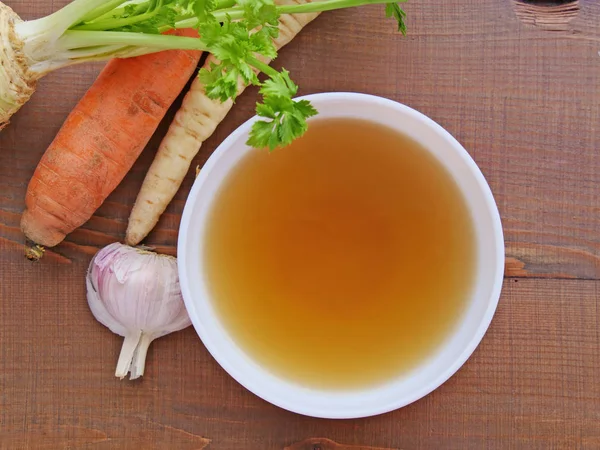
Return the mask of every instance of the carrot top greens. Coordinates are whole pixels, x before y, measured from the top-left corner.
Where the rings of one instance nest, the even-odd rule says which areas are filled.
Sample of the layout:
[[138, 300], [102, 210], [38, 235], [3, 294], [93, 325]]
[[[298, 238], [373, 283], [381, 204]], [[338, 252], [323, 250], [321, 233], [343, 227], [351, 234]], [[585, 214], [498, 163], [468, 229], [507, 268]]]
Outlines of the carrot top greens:
[[[275, 58], [278, 54], [272, 39], [278, 35], [278, 19], [283, 14], [313, 13], [372, 4], [385, 4], [385, 14], [396, 19], [400, 33], [406, 33], [405, 14], [397, 0], [323, 0], [300, 4], [277, 5], [273, 0], [75, 0], [61, 10], [45, 18], [16, 24], [15, 28], [25, 44], [24, 51], [31, 63], [31, 69], [42, 74], [60, 67], [86, 61], [135, 56], [170, 49], [186, 49], [208, 51], [220, 61], [207, 69], [202, 69], [199, 74], [210, 98], [225, 101], [236, 97], [239, 78], [245, 83], [259, 86], [263, 101], [257, 105], [256, 112], [262, 119], [253, 125], [248, 144], [256, 147], [273, 149], [287, 145], [306, 132], [308, 118], [318, 113], [306, 100], [292, 100], [299, 90], [285, 69], [278, 71], [264, 62]], [[192, 38], [162, 35], [166, 31], [180, 28], [197, 28], [201, 38]]]

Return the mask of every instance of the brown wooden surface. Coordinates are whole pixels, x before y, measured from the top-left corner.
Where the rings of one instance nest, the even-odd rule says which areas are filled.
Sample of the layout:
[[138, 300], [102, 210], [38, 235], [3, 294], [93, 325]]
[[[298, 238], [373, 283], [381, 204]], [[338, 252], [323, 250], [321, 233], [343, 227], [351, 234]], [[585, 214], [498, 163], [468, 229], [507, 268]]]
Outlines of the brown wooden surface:
[[[548, 11], [538, 23], [519, 5], [519, 19], [511, 0], [411, 0], [407, 7], [410, 28], [408, 38], [398, 37], [378, 7], [324, 14], [283, 51], [279, 63], [291, 71], [303, 94], [326, 91], [361, 91], [403, 101], [438, 121], [462, 142], [482, 168], [497, 198], [506, 235], [507, 275], [498, 312], [485, 339], [467, 364], [436, 392], [401, 410], [369, 419], [342, 421], [318, 420], [295, 415], [265, 403], [240, 387], [213, 361], [191, 328], [156, 341], [150, 349], [145, 377], [138, 382], [118, 381], [112, 375], [122, 340], [94, 321], [85, 302], [84, 273], [91, 256], [99, 247], [123, 238], [128, 214], [149, 163], [168, 122], [164, 123], [136, 166], [92, 220], [36, 265], [24, 260], [18, 224], [27, 183], [41, 155], [73, 106], [96, 76], [99, 65], [72, 67], [46, 77], [34, 98], [0, 135], [0, 448], [186, 449], [267, 450], [504, 449], [600, 449], [600, 25], [600, 3], [595, 0], [579, 0], [576, 16], [548, 29]], [[193, 177], [192, 172], [148, 243], [173, 254], [180, 214]], [[241, 99], [196, 160], [201, 165], [222, 139], [251, 115], [256, 93], [252, 88]], [[39, 17], [66, 3], [62, 0], [8, 0], [23, 18]]]

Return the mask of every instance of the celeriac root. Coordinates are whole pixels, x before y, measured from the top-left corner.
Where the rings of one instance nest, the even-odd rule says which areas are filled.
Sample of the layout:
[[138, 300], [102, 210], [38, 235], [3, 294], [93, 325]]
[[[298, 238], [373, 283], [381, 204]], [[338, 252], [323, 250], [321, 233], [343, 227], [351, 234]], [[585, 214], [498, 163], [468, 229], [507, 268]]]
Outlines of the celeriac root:
[[[153, 162], [146, 176], [131, 213], [126, 234], [126, 243], [133, 246], [139, 244], [157, 224], [160, 217], [176, 194], [189, 170], [192, 160], [198, 153], [204, 141], [209, 138], [233, 106], [233, 102], [229, 100], [223, 103], [218, 100], [212, 100], [207, 96], [200, 80], [195, 79], [161, 144]], [[274, 41], [278, 50], [287, 44], [309, 23], [317, 17], [319, 13], [309, 14], [283, 14], [279, 20], [279, 35]], [[296, 4], [311, 3], [311, 0], [279, 0], [277, 4]], [[211, 54], [204, 64], [204, 68], [210, 68], [210, 64], [217, 61]], [[246, 85], [240, 81], [238, 85], [238, 95], [245, 91]]]
[[38, 76], [30, 71], [27, 61], [22, 50], [23, 44], [16, 34], [14, 26], [21, 21], [18, 15], [9, 7], [0, 2], [0, 130], [8, 124], [10, 119], [29, 99], [34, 93]]

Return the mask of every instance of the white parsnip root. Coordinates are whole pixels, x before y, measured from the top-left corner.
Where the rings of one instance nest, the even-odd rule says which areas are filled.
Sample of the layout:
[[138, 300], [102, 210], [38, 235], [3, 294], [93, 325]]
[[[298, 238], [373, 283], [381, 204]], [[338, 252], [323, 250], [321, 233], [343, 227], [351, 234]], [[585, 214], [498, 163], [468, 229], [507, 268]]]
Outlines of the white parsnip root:
[[[193, 159], [198, 153], [202, 145], [212, 134], [233, 106], [232, 99], [222, 103], [218, 100], [209, 99], [200, 80], [196, 79], [193, 83], [161, 144], [153, 162], [146, 176], [130, 216], [125, 241], [130, 245], [137, 245], [146, 237], [155, 226], [168, 205], [176, 194], [189, 170]], [[278, 50], [287, 44], [309, 23], [317, 17], [319, 13], [302, 14], [282, 14], [279, 19], [279, 35], [274, 42]], [[311, 0], [279, 0], [277, 4], [298, 4], [311, 3]], [[238, 95], [242, 93], [247, 86], [241, 80], [238, 86]], [[204, 67], [208, 68], [215, 59], [211, 54], [206, 61]]]
[[22, 50], [24, 45], [15, 32], [15, 24], [22, 22], [18, 15], [9, 7], [0, 2], [0, 130], [8, 124], [10, 117], [24, 105], [34, 93], [36, 84], [37, 76], [29, 70], [29, 66]]

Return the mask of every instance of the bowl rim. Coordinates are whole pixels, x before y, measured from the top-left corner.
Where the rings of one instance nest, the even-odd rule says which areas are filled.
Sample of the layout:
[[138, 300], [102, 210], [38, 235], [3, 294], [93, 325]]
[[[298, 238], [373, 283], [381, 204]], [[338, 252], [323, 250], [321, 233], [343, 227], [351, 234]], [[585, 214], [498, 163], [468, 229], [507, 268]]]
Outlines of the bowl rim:
[[[193, 298], [190, 286], [191, 280], [184, 265], [192, 251], [187, 244], [187, 234], [196, 209], [196, 200], [204, 183], [219, 160], [239, 139], [247, 135], [253, 123], [260, 119], [255, 116], [243, 123], [220, 144], [208, 159], [196, 179], [186, 201], [179, 229], [179, 235], [177, 248], [180, 286], [185, 304], [196, 332], [211, 355], [217, 362], [235, 381], [260, 398], [283, 409], [310, 417], [337, 419], [346, 419], [367, 417], [386, 413], [406, 406], [426, 396], [438, 388], [456, 373], [466, 362], [481, 342], [490, 325], [498, 305], [504, 277], [505, 254], [503, 230], [499, 211], [490, 187], [480, 169], [465, 148], [443, 127], [417, 110], [396, 101], [374, 95], [351, 92], [328, 92], [299, 97], [295, 100], [307, 100], [315, 103], [333, 101], [360, 101], [384, 108], [393, 108], [418, 120], [443, 137], [450, 147], [458, 153], [476, 181], [485, 201], [493, 226], [496, 271], [490, 291], [491, 293], [482, 319], [468, 343], [462, 350], [459, 356], [433, 380], [401, 398], [391, 399], [379, 405], [349, 409], [345, 407], [334, 410], [327, 408], [326, 412], [295, 403], [272, 394], [269, 389], [252, 382], [245, 378], [242, 361], [237, 367], [221, 354], [207, 332], [204, 321], [209, 320], [220, 320], [216, 317], [200, 317], [196, 310], [196, 302]], [[297, 386], [300, 395], [303, 387]], [[463, 324], [463, 318], [458, 323]], [[210, 299], [203, 299], [205, 303]]]

